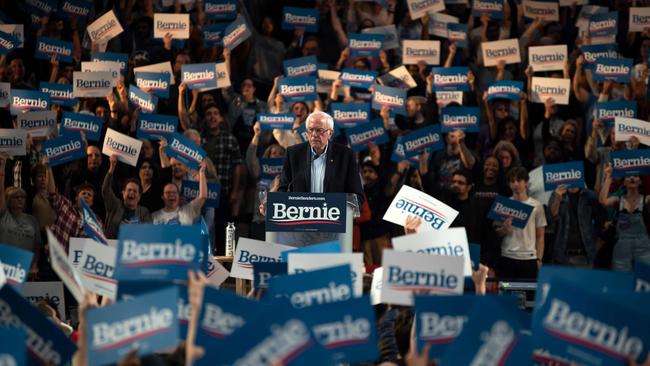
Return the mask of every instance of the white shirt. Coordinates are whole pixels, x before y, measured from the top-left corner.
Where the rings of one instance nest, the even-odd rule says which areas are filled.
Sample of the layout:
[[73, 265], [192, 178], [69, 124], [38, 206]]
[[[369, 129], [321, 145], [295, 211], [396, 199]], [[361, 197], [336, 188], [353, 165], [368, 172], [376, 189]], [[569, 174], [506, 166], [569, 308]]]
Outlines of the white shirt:
[[154, 224], [169, 224], [192, 225], [199, 216], [196, 213], [191, 203], [189, 203], [179, 207], [173, 211], [166, 211], [163, 209], [156, 211], [152, 214], [152, 219]]
[[323, 193], [324, 185], [324, 179], [327, 157], [327, 151], [329, 144], [327, 144], [322, 154], [317, 155], [315, 151], [311, 147], [311, 192], [316, 193]]
[[513, 259], [520, 260], [534, 260], [537, 258], [536, 241], [536, 229], [547, 225], [543, 207], [540, 202], [530, 196], [524, 203], [534, 207], [530, 217], [525, 227], [521, 229], [513, 226], [511, 232], [503, 238], [501, 249], [502, 256]]

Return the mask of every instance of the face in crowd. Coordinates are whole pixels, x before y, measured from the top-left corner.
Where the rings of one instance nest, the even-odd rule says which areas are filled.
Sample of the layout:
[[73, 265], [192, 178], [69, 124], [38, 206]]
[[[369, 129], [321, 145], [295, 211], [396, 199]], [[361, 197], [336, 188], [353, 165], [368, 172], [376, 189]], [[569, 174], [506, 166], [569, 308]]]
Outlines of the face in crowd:
[[132, 210], [136, 209], [138, 205], [141, 195], [140, 191], [140, 187], [137, 183], [133, 182], [128, 182], [125, 186], [122, 192], [123, 201], [126, 208]]
[[310, 116], [307, 121], [307, 130], [309, 143], [312, 148], [318, 154], [322, 153], [327, 145], [328, 141], [331, 137], [333, 128], [331, 119], [327, 117], [327, 115], [323, 113], [317, 113]]

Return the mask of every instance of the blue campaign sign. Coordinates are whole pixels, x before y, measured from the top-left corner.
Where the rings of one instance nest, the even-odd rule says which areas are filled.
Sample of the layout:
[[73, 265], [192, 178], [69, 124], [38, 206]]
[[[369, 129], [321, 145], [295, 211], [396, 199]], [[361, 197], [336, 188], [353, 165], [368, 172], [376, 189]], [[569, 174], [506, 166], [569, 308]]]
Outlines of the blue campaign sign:
[[641, 261], [637, 261], [634, 265], [635, 289], [636, 292], [650, 292], [650, 264]]
[[208, 18], [216, 20], [228, 20], [235, 19], [237, 15], [238, 8], [236, 0], [204, 0], [204, 11]]
[[428, 149], [430, 152], [443, 149], [444, 145], [442, 140], [442, 136], [440, 132], [440, 126], [435, 124], [422, 128], [418, 129], [403, 136], [402, 141], [404, 148], [405, 157], [408, 158], [415, 156], [420, 155], [424, 149]]
[[345, 133], [348, 139], [350, 146], [353, 151], [361, 151], [367, 149], [369, 143], [380, 144], [388, 143], [389, 138], [384, 126], [383, 120], [379, 119], [375, 119], [371, 121], [346, 130]]
[[468, 243], [470, 255], [472, 269], [475, 271], [478, 270], [480, 262], [480, 258], [481, 246], [478, 244], [472, 243]]
[[598, 58], [615, 58], [619, 57], [618, 50], [618, 44], [614, 43], [612, 44], [584, 45], [580, 46], [580, 51], [583, 55], [585, 59], [585, 68], [592, 68]]
[[178, 125], [178, 117], [176, 116], [165, 115], [141, 112], [138, 117], [136, 133], [136, 138], [141, 139], [158, 140], [176, 132]]
[[524, 91], [524, 86], [522, 81], [504, 80], [495, 81], [490, 84], [487, 91], [488, 95], [487, 100], [490, 101], [494, 99], [507, 99], [513, 101], [517, 101], [521, 98], [520, 94]]
[[340, 128], [353, 128], [368, 122], [370, 117], [370, 105], [367, 101], [362, 103], [332, 103], [330, 107], [331, 109], [331, 113], [335, 123], [339, 125]]
[[616, 11], [594, 14], [589, 18], [589, 24], [588, 29], [589, 33], [592, 38], [605, 37], [611, 37], [616, 36], [618, 28], [617, 24], [618, 22], [618, 12]]
[[495, 200], [488, 215], [488, 218], [500, 222], [504, 221], [511, 216], [512, 219], [512, 226], [523, 229], [526, 225], [534, 208], [534, 207], [516, 200], [508, 198], [498, 195]]
[[[183, 180], [181, 188], [181, 195], [187, 204], [199, 195], [199, 182], [195, 181]], [[221, 185], [217, 183], [208, 183], [208, 197], [204, 205], [207, 207], [211, 207], [218, 208], [219, 206], [221, 191]]]
[[585, 188], [584, 171], [584, 163], [581, 161], [574, 161], [572, 162], [553, 164], [547, 164], [543, 165], [544, 189], [546, 191], [553, 191], [560, 185], [565, 185], [569, 188]]
[[286, 275], [288, 270], [286, 262], [252, 262], [253, 268], [253, 287], [257, 289], [267, 289], [269, 279], [277, 276]]
[[129, 58], [127, 53], [98, 52], [96, 52], [91, 54], [91, 61], [95, 62], [98, 61], [107, 61], [116, 62], [120, 64], [120, 70], [122, 74], [126, 74], [128, 63], [128, 58]]
[[479, 17], [483, 14], [487, 14], [490, 18], [498, 20], [503, 19], [504, 15], [504, 0], [474, 0], [472, 8], [472, 16]]
[[346, 229], [346, 201], [344, 193], [310, 193], [288, 192], [270, 192], [268, 196], [266, 220], [266, 231], [275, 232], [330, 232], [343, 233]]
[[207, 25], [202, 28], [203, 37], [204, 43], [208, 46], [221, 46], [223, 43], [223, 39], [227, 25], [227, 23], [215, 23], [213, 24]]
[[317, 96], [316, 91], [316, 78], [311, 76], [306, 76], [304, 77], [282, 78], [278, 84], [279, 92], [287, 103], [292, 103], [298, 101], [307, 101], [316, 100]]
[[86, 147], [79, 133], [71, 133], [54, 139], [50, 139], [43, 142], [41, 146], [41, 151], [45, 153], [48, 158], [48, 165], [52, 167], [82, 158], [86, 156]]
[[612, 151], [610, 154], [613, 170], [612, 177], [621, 177], [634, 175], [641, 176], [650, 175], [650, 150], [641, 149], [639, 150], [620, 150]]
[[139, 88], [151, 94], [164, 98], [169, 98], [170, 74], [163, 72], [148, 72], [138, 71], [140, 72], [135, 72], [136, 84]]
[[0, 32], [0, 55], [6, 55], [14, 49], [20, 46], [21, 42], [18, 38], [10, 34], [4, 32]]
[[142, 295], [130, 301], [115, 304], [87, 311], [86, 315], [88, 359], [89, 366], [97, 366], [116, 363], [133, 349], [138, 349], [138, 356], [143, 356], [174, 347], [178, 341], [178, 287], [169, 287], [164, 289]]
[[51, 100], [49, 94], [38, 91], [19, 89], [13, 89], [12, 87], [11, 95], [10, 111], [12, 115], [16, 115], [19, 113], [26, 111], [45, 111], [50, 109]]
[[396, 141], [395, 141], [391, 156], [391, 161], [398, 163], [405, 160], [409, 161], [410, 165], [414, 167], [420, 166], [419, 165], [418, 155], [407, 159], [405, 155], [404, 148], [403, 139], [403, 135], [397, 137]]
[[385, 36], [382, 34], [356, 33], [349, 33], [348, 36], [349, 41], [348, 44], [351, 56], [378, 56], [380, 51], [383, 49], [383, 44]]
[[462, 48], [468, 48], [468, 43], [467, 38], [468, 28], [467, 24], [455, 23], [447, 23], [448, 39], [450, 42], [454, 43], [457, 47]]
[[271, 180], [280, 175], [283, 167], [284, 158], [259, 158], [260, 172], [260, 179], [266, 179]]
[[92, 7], [94, 7], [93, 2], [86, 0], [65, 0], [61, 5], [60, 10], [72, 16], [85, 17], [88, 15]]
[[283, 251], [281, 254], [282, 262], [288, 262], [288, 255], [291, 253], [341, 253], [341, 249], [339, 241], [331, 241], [333, 242], [328, 242], [316, 244], [290, 250]]
[[376, 110], [381, 110], [383, 106], [388, 106], [393, 113], [404, 115], [407, 115], [405, 102], [406, 100], [406, 91], [398, 88], [388, 87], [387, 86], [375, 85], [372, 100], [372, 108]]
[[199, 225], [186, 226], [182, 225], [125, 224], [121, 224], [119, 229], [116, 259], [115, 280], [125, 280], [140, 281], [144, 280], [159, 281], [186, 280], [188, 270], [197, 271], [200, 267], [199, 258], [203, 241]]
[[378, 74], [376, 71], [369, 71], [350, 69], [342, 69], [339, 78], [344, 86], [349, 86], [368, 89], [374, 82]]
[[283, 8], [282, 23], [282, 30], [304, 29], [307, 32], [317, 32], [320, 15], [319, 9], [315, 8], [308, 8], [290, 7], [286, 6]]
[[454, 130], [459, 129], [469, 133], [478, 133], [480, 129], [480, 111], [478, 107], [444, 107], [440, 115], [441, 132], [446, 133]]
[[154, 281], [133, 281], [123, 280], [118, 282], [117, 289], [117, 295], [116, 299], [119, 301], [129, 301], [141, 295], [164, 289], [170, 286], [170, 282]]
[[4, 327], [0, 327], [0, 360], [4, 366], [21, 366], [27, 364], [27, 350], [25, 342], [27, 335], [23, 329], [11, 327], [8, 325]]
[[329, 355], [329, 364], [352, 363], [377, 360], [379, 356], [378, 347], [378, 339], [376, 327], [375, 312], [368, 296], [361, 297], [340, 302], [318, 305], [305, 309], [301, 313], [314, 334], [316, 339]]
[[33, 306], [10, 286], [3, 286], [0, 290], [0, 306], [2, 310], [1, 326], [23, 329], [29, 336], [20, 340], [24, 342], [28, 350], [28, 358], [27, 365], [33, 366], [44, 365], [62, 366], [67, 364], [77, 349], [75, 345], [58, 327], [55, 323], [44, 316], [38, 309]]
[[27, 251], [5, 244], [0, 244], [0, 261], [6, 277], [6, 282], [13, 287], [20, 292], [28, 276], [31, 265], [33, 254], [32, 252]]
[[202, 63], [200, 64], [186, 64], [181, 66], [181, 80], [186, 84], [189, 89], [217, 88], [216, 65], [215, 63]]
[[84, 231], [88, 237], [98, 242], [103, 244], [108, 245], [108, 241], [98, 220], [95, 214], [85, 201], [86, 200], [80, 200], [81, 205], [81, 209], [83, 216], [83, 225]]
[[318, 72], [318, 62], [316, 56], [312, 55], [303, 57], [290, 59], [283, 61], [283, 67], [285, 76], [289, 77], [312, 76], [317, 76]]
[[129, 103], [134, 107], [140, 109], [145, 112], [151, 113], [155, 112], [157, 107], [158, 97], [150, 94], [133, 85], [129, 85], [128, 95]]
[[630, 81], [633, 64], [633, 59], [629, 58], [598, 58], [594, 64], [592, 78], [599, 81], [612, 80], [621, 83], [626, 83]]
[[35, 57], [36, 59], [51, 60], [52, 56], [56, 56], [56, 59], [65, 63], [72, 63], [73, 61], [72, 53], [73, 49], [73, 43], [52, 38], [42, 36], [37, 38], [36, 42]]
[[226, 28], [223, 39], [223, 44], [225, 48], [232, 50], [244, 41], [249, 38], [252, 34], [243, 16], [239, 16], [236, 20], [229, 24]]
[[27, 0], [22, 3], [27, 13], [41, 16], [46, 15], [57, 10], [57, 0]]
[[190, 168], [198, 171], [200, 167], [200, 164], [207, 155], [206, 151], [200, 146], [194, 143], [193, 141], [178, 133], [174, 133], [167, 136], [168, 145], [165, 149], [165, 153], [169, 156], [178, 160]]
[[77, 113], [64, 111], [61, 118], [60, 131], [61, 129], [61, 135], [68, 135], [71, 133], [78, 133], [83, 132], [87, 140], [94, 141], [99, 141], [102, 135], [103, 119], [94, 115], [86, 113]]
[[188, 293], [188, 288], [186, 285], [176, 284], [178, 291], [177, 311], [178, 333], [178, 339], [185, 339], [187, 335], [187, 331], [188, 327], [192, 314], [192, 307], [189, 302]]
[[257, 114], [256, 118], [259, 123], [262, 130], [265, 131], [276, 129], [287, 130], [291, 130], [296, 118], [292, 113], [284, 113], [282, 114]]
[[268, 294], [269, 298], [280, 298], [289, 302], [293, 308], [300, 309], [316, 305], [350, 300], [354, 294], [352, 285], [351, 270], [349, 263], [344, 265], [331, 267], [323, 269], [288, 275], [274, 277], [269, 279], [268, 284]]
[[70, 84], [62, 84], [56, 83], [40, 82], [39, 87], [40, 91], [48, 95], [49, 95], [52, 104], [60, 105], [68, 107], [72, 107], [78, 105], [79, 100], [73, 96], [73, 86]]
[[637, 118], [637, 101], [630, 101], [620, 100], [622, 101], [600, 102], [596, 103], [596, 114], [594, 118], [601, 121], [607, 128], [614, 127], [615, 118], [618, 117], [633, 118]]
[[469, 67], [458, 66], [456, 67], [436, 67], [431, 70], [433, 77], [432, 91], [436, 92], [443, 91], [460, 91], [467, 92], [471, 90], [468, 82], [468, 77]]

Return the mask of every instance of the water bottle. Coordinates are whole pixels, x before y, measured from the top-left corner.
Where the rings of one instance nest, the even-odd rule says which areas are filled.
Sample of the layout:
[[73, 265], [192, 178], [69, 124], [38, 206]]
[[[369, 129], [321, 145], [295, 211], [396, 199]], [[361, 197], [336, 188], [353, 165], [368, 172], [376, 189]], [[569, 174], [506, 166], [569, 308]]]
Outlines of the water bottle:
[[233, 222], [229, 222], [227, 225], [226, 229], [225, 240], [225, 256], [228, 257], [232, 257], [234, 256], [235, 246], [235, 226]]

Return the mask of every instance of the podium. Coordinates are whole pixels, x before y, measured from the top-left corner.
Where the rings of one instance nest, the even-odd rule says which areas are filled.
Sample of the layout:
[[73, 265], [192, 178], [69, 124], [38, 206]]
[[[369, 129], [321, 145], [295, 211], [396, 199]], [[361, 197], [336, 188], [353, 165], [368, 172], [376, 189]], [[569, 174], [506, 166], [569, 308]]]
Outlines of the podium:
[[335, 193], [281, 192], [268, 192], [266, 207], [266, 232], [265, 241], [297, 247], [302, 247], [325, 242], [338, 240], [343, 253], [351, 253], [353, 244], [353, 219], [360, 216], [358, 199], [355, 194]]

